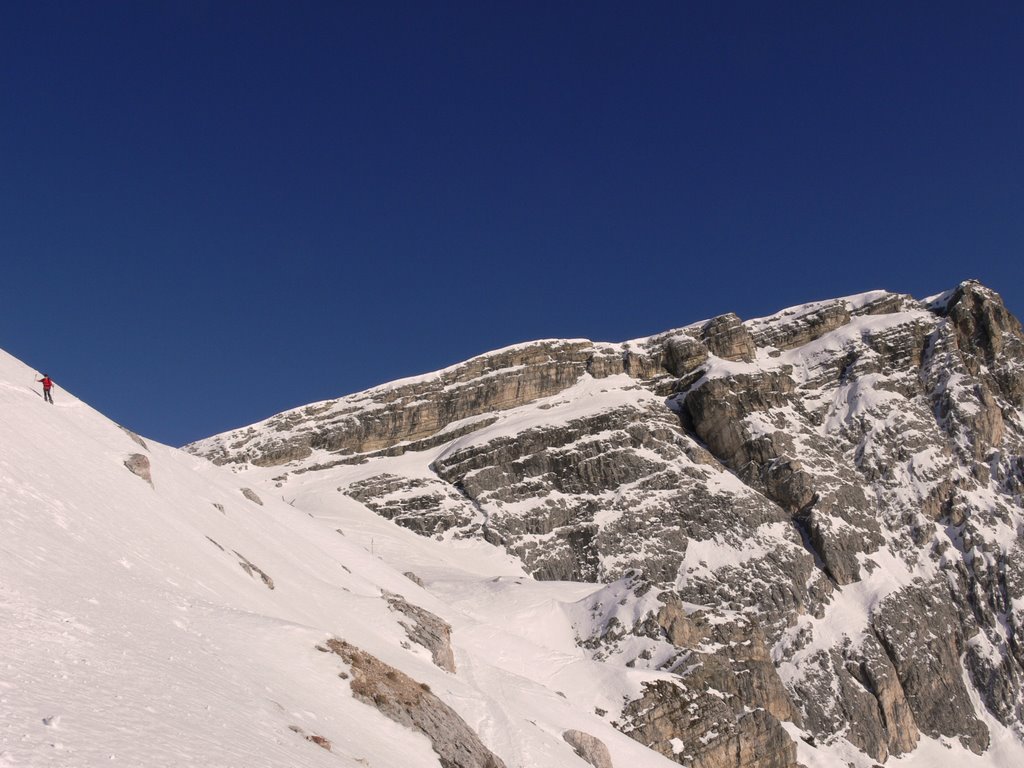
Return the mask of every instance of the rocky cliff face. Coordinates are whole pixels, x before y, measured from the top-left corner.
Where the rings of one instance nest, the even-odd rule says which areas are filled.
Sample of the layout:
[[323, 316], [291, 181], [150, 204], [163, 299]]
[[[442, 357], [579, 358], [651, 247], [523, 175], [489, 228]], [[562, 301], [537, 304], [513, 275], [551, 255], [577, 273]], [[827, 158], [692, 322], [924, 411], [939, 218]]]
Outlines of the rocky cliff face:
[[576, 612], [580, 644], [597, 659], [671, 673], [613, 715], [620, 729], [684, 766], [795, 766], [794, 733], [814, 749], [839, 749], [845, 742], [876, 762], [914, 751], [923, 736], [985, 752], [994, 727], [1024, 736], [1024, 333], [996, 294], [974, 281], [926, 301], [883, 291], [810, 304], [744, 323], [733, 314], [633, 342], [543, 341], [495, 352], [443, 371], [297, 410], [189, 447], [293, 495], [312, 485], [328, 486], [417, 533], [445, 538], [480, 537], [517, 555], [536, 577], [608, 584]]

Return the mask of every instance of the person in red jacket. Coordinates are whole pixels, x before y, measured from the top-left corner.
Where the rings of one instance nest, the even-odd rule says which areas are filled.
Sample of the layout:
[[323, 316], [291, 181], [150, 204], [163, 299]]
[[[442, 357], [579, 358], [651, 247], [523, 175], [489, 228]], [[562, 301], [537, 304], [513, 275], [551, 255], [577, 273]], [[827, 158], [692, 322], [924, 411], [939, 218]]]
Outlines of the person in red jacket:
[[44, 399], [51, 404], [53, 404], [51, 390], [53, 386], [53, 381], [47, 374], [43, 374], [43, 378], [35, 381], [42, 383], [43, 387]]

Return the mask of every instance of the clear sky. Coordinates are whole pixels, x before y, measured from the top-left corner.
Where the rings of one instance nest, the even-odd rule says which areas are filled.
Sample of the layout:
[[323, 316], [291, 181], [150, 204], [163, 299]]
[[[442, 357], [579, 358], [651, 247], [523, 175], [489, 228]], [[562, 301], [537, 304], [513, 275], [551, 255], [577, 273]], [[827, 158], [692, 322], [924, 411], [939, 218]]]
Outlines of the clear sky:
[[0, 22], [0, 345], [119, 422], [147, 436], [177, 445], [311, 402], [442, 367], [507, 344], [551, 336], [624, 341], [730, 311], [752, 318], [796, 303], [883, 288], [926, 297], [974, 276], [1001, 293], [1018, 317], [1024, 312], [1024, 3], [874, 2], [326, 2], [48, 0], [2, 4]]

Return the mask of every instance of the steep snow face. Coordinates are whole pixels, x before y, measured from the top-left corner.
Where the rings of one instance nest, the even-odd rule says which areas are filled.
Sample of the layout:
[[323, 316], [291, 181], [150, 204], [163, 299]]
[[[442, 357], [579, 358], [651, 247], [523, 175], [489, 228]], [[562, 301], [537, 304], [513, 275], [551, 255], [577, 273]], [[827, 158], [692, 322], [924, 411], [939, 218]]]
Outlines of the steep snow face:
[[[129, 434], [59, 387], [52, 406], [43, 402], [29, 368], [0, 352], [0, 649], [0, 766], [211, 766], [239, 768], [295, 766], [439, 766], [437, 734], [401, 725], [353, 695], [351, 669], [325, 645], [339, 637], [430, 689], [506, 766], [580, 766], [561, 733], [574, 728], [601, 738], [617, 765], [662, 766], [672, 763], [610, 727], [619, 704], [661, 674], [601, 664], [575, 648], [570, 620], [561, 608], [594, 590], [594, 584], [534, 584], [505, 552], [478, 540], [446, 545], [401, 529], [350, 500], [315, 518], [272, 486], [253, 487], [207, 461]], [[435, 665], [423, 621], [450, 626], [455, 673]], [[141, 455], [148, 466], [151, 483], [126, 468], [126, 461]]]
[[[505, 631], [529, 647], [548, 626], [557, 626], [552, 647], [600, 663], [601, 676], [616, 667], [662, 674], [627, 692], [628, 703], [593, 703], [619, 727], [676, 764], [745, 765], [752, 753], [766, 765], [931, 764], [937, 749], [970, 765], [1021, 759], [1023, 654], [1024, 336], [995, 293], [970, 281], [926, 301], [881, 291], [803, 305], [746, 322], [730, 314], [624, 344], [550, 340], [507, 348], [440, 372], [292, 411], [187, 448], [229, 468], [237, 479], [333, 526], [398, 569], [413, 568], [436, 598], [456, 603], [487, 626], [514, 595], [530, 595], [528, 610]], [[382, 519], [396, 522], [459, 561], [483, 541], [513, 556], [528, 574], [555, 582], [547, 588], [507, 573], [482, 592], [446, 575], [446, 565], [376, 527]], [[566, 580], [581, 582], [579, 594], [558, 592]]]

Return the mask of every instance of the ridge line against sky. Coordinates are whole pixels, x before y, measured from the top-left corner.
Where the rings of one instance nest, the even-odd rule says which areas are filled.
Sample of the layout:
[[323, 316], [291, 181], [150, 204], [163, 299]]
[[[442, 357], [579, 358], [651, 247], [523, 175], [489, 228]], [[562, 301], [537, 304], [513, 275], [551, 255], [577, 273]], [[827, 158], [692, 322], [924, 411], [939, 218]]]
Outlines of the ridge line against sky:
[[970, 8], [955, 3], [730, 5], [654, 2], [630, 9], [613, 2], [492, 4], [385, 2], [368, 7], [314, 0], [293, 5], [257, 2], [63, 2], [6, 6], [0, 17], [0, 175], [0, 255], [6, 291], [0, 310], [0, 345], [123, 425], [177, 446], [293, 408], [440, 368], [507, 345], [539, 338], [630, 340], [731, 311], [750, 319], [806, 302], [883, 289], [923, 298], [974, 277], [1002, 294], [1011, 312], [1023, 312], [1024, 50], [1024, 5], [998, 2]]

